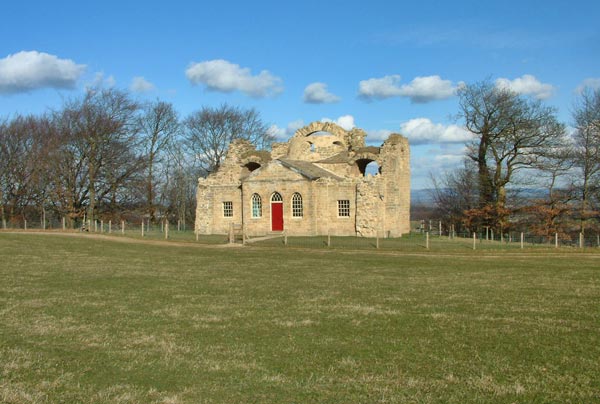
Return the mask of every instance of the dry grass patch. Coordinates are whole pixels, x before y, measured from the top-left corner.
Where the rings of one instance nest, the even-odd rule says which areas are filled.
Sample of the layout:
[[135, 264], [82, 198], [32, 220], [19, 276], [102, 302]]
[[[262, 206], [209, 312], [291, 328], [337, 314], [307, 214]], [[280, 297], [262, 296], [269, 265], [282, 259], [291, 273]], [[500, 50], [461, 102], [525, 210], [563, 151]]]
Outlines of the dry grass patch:
[[311, 251], [261, 247], [224, 249], [114, 242], [107, 239], [0, 234], [0, 272], [0, 401], [11, 403], [220, 403], [273, 402], [331, 403], [600, 402], [600, 273], [597, 256], [588, 254], [477, 255], [396, 254], [372, 252]]

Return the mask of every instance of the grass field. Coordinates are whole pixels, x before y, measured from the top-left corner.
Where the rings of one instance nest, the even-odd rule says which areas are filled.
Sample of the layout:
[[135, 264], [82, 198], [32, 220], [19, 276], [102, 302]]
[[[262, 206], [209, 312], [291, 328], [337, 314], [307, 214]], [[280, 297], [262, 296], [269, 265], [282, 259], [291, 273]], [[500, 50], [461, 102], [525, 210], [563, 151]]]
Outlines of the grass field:
[[0, 233], [0, 403], [505, 403], [600, 403], [600, 254], [558, 251], [501, 252], [469, 251], [449, 254], [297, 249], [264, 246], [236, 248], [133, 242], [97, 237]]

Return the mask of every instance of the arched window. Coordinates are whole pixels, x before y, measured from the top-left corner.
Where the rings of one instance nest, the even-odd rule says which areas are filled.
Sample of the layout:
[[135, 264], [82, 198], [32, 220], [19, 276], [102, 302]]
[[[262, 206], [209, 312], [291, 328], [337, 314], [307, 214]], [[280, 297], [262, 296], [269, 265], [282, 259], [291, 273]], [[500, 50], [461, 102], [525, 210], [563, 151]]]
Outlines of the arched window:
[[271, 202], [283, 202], [283, 200], [282, 196], [278, 192], [274, 192], [271, 198]]
[[303, 217], [303, 205], [302, 196], [298, 193], [294, 193], [292, 197], [292, 217]]
[[262, 217], [262, 203], [260, 195], [256, 194], [253, 194], [251, 198], [252, 208], [252, 218], [258, 218]]

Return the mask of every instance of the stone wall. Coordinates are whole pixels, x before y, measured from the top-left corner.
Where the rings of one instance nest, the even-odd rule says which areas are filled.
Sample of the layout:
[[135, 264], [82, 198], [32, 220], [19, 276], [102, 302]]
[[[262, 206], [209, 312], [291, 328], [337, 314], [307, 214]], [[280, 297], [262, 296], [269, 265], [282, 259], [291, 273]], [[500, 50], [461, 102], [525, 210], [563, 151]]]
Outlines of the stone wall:
[[[197, 194], [196, 231], [202, 234], [227, 234], [231, 223], [244, 225], [246, 233], [252, 237], [271, 233], [271, 197], [275, 191], [282, 195], [284, 229], [288, 235], [315, 235], [319, 234], [373, 236], [399, 236], [410, 231], [409, 213], [410, 209], [410, 153], [407, 139], [400, 135], [392, 134], [381, 147], [365, 146], [365, 132], [360, 129], [347, 131], [332, 123], [315, 122], [298, 130], [288, 143], [274, 143], [271, 153], [256, 150], [250, 142], [238, 139], [232, 143], [220, 169], [206, 178], [199, 180]], [[315, 168], [306, 172], [319, 172], [317, 167], [328, 171], [317, 178], [282, 164], [278, 158], [311, 162]], [[299, 192], [303, 201], [303, 217], [294, 217], [292, 213], [292, 195]], [[259, 194], [262, 202], [262, 217], [253, 218], [251, 197], [253, 193]], [[379, 165], [381, 174], [363, 176], [361, 172], [369, 161], [376, 161]], [[350, 216], [341, 218], [338, 211], [338, 200], [350, 200]], [[233, 217], [223, 217], [223, 204], [226, 200], [233, 203]]]

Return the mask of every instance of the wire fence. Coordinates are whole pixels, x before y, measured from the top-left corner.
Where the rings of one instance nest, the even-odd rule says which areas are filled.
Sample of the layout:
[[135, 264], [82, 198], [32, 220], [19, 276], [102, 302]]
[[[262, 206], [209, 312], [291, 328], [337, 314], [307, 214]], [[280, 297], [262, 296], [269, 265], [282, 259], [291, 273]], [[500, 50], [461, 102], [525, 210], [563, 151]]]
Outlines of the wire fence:
[[258, 237], [247, 237], [241, 229], [232, 227], [229, 234], [211, 235], [199, 235], [183, 223], [175, 223], [163, 222], [156, 224], [141, 221], [136, 223], [124, 221], [89, 221], [74, 228], [69, 228], [66, 219], [61, 220], [31, 221], [23, 220], [19, 222], [2, 223], [2, 229], [9, 230], [76, 232], [92, 233], [148, 240], [163, 240], [215, 245], [235, 243], [263, 247], [318, 249], [375, 250], [392, 251], [430, 251], [445, 252], [472, 250], [507, 250], [555, 248], [600, 249], [600, 234], [580, 234], [578, 238], [562, 238], [557, 234], [552, 237], [542, 237], [525, 233], [514, 232], [497, 235], [489, 232], [453, 234], [444, 234], [419, 230], [396, 238], [376, 237], [364, 237], [323, 235], [317, 236], [289, 236], [285, 233], [276, 233]]

